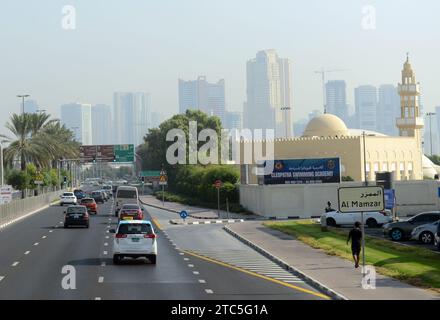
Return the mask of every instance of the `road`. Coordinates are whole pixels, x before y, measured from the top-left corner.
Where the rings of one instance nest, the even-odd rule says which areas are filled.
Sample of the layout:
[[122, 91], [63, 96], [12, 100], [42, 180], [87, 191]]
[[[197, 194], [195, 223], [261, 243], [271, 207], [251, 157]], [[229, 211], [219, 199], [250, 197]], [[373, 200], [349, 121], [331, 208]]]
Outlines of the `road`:
[[[151, 219], [157, 224], [158, 240], [158, 259], [156, 267], [142, 260], [125, 261], [122, 265], [112, 265], [112, 234], [107, 231], [116, 226], [116, 219], [112, 213], [112, 201], [99, 206], [99, 215], [91, 216], [90, 229], [76, 228], [66, 229], [62, 228], [64, 208], [57, 206], [53, 206], [25, 219], [11, 225], [0, 231], [0, 299], [70, 299], [95, 300], [118, 299], [130, 300], [137, 299], [162, 299], [166, 300], [179, 299], [197, 300], [222, 299], [277, 299], [306, 300], [327, 299], [324, 295], [243, 244], [223, 231], [221, 225], [174, 226], [167, 223], [172, 213], [147, 207], [146, 219]], [[75, 273], [75, 289], [63, 289], [62, 282], [65, 276], [62, 272], [64, 266], [72, 266]]]

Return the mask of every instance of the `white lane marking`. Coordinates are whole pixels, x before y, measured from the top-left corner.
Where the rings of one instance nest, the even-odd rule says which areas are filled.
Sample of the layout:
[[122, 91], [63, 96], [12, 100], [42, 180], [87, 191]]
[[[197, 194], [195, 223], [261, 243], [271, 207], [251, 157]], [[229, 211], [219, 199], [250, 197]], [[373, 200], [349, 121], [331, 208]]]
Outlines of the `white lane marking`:
[[27, 255], [31, 252], [29, 251], [27, 251], [23, 254]]
[[47, 238], [47, 236], [42, 236], [42, 240], [43, 239]]
[[0, 276], [0, 282], [6, 277], [4, 276]]
[[101, 264], [102, 267], [105, 267], [106, 266], [106, 262], [104, 260]]
[[193, 271], [194, 276], [195, 275], [199, 275], [199, 272], [197, 271]]
[[95, 300], [101, 300], [101, 297], [95, 297]]
[[184, 258], [185, 261], [189, 261], [189, 258]]
[[36, 242], [35, 241], [34, 246], [38, 246], [39, 244], [40, 243]]
[[207, 282], [203, 279], [199, 279], [199, 281], [198, 279], [199, 283], [205, 283]]
[[112, 226], [108, 225], [107, 228], [110, 228]]
[[109, 236], [104, 237], [107, 239], [109, 239]]
[[106, 233], [110, 233], [109, 229], [108, 231], [107, 229]]
[[16, 261], [10, 266], [14, 267], [18, 265], [19, 263], [20, 262]]
[[49, 230], [49, 233], [52, 233], [53, 231], [54, 230]]
[[98, 283], [103, 283], [104, 281], [104, 276], [103, 278], [102, 276], [98, 278]]
[[195, 266], [192, 264], [188, 264], [188, 267], [193, 268]]
[[205, 289], [205, 292], [208, 294], [213, 294], [214, 293], [213, 290], [209, 289]]
[[65, 222], [61, 221], [60, 220], [59, 224], [63, 224]]
[[178, 254], [183, 255], [185, 254], [181, 252]]
[[104, 243], [104, 246], [108, 246], [108, 243]]
[[107, 251], [103, 251], [103, 254], [106, 255], [109, 253]]

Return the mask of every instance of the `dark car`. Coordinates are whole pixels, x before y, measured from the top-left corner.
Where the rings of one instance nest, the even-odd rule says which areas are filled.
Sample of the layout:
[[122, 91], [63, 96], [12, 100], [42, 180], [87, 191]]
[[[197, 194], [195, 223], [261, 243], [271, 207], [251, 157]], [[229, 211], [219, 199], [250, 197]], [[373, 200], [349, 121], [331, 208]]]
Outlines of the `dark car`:
[[73, 192], [77, 199], [78, 200], [80, 200], [86, 197], [86, 195], [84, 191], [79, 189], [75, 189], [77, 190], [73, 190], [75, 191]]
[[440, 251], [440, 222], [437, 227], [437, 233], [436, 231], [434, 242], [436, 246], [438, 251]]
[[67, 228], [71, 226], [84, 226], [89, 229], [89, 216], [87, 208], [84, 206], [69, 206], [65, 212], [64, 227], [65, 228]]
[[417, 215], [405, 221], [401, 221], [389, 223], [383, 226], [384, 235], [389, 237], [395, 241], [400, 241], [411, 238], [411, 233], [414, 228], [421, 225], [435, 222], [440, 219], [440, 211], [431, 211], [429, 212], [424, 212]]
[[105, 202], [105, 198], [102, 192], [98, 191], [93, 191], [90, 195], [90, 197], [94, 199], [97, 203], [103, 203]]

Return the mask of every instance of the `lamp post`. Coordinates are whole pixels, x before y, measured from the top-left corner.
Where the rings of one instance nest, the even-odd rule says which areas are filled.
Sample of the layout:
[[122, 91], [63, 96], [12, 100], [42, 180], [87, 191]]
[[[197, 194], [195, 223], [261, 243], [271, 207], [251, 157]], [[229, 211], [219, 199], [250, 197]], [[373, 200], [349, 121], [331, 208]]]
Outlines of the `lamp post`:
[[287, 111], [292, 109], [289, 107], [281, 107], [281, 110], [284, 111], [285, 127], [285, 138], [287, 139], [288, 132], [287, 129], [287, 124], [288, 126], [287, 119]]
[[17, 95], [17, 97], [22, 99], [22, 114], [24, 114], [24, 106], [25, 98], [29, 97], [31, 95], [27, 94], [22, 94], [24, 95]]
[[3, 151], [3, 142], [5, 141], [0, 141], [0, 157], [1, 173], [1, 186], [4, 186], [4, 168]]
[[430, 140], [430, 153], [431, 157], [433, 155], [432, 144], [432, 127], [431, 116], [435, 115], [437, 114], [433, 112], [429, 112], [426, 114], [429, 118], [429, 124]]

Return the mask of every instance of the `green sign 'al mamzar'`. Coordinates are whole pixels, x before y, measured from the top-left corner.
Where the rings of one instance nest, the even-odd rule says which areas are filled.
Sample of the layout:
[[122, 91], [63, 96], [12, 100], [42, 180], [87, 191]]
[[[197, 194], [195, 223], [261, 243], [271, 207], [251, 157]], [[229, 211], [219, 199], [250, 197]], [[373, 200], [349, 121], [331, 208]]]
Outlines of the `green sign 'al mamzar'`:
[[347, 202], [348, 201], [344, 201], [341, 203], [341, 207], [346, 208], [354, 207], [357, 208], [363, 208], [376, 207], [381, 205], [381, 202], [379, 201], [372, 201], [368, 202], [368, 201], [363, 202], [359, 201], [351, 201], [351, 203]]

